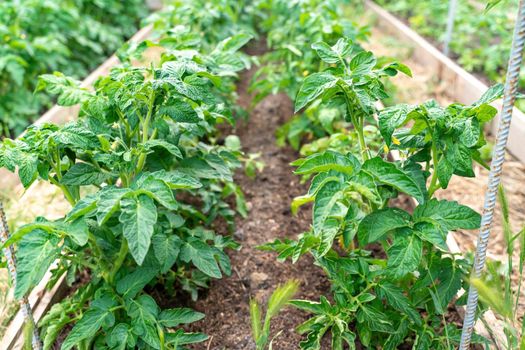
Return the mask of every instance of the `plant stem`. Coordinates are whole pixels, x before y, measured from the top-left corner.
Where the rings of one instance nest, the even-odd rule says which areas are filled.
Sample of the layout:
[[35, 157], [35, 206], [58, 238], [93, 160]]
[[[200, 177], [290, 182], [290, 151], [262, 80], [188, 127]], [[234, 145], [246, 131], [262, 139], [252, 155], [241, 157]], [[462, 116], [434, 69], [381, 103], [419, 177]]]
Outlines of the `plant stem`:
[[434, 141], [432, 141], [432, 150], [431, 148], [433, 167], [433, 171], [431, 181], [429, 187], [429, 198], [431, 198], [436, 190], [441, 186], [437, 186], [437, 182], [438, 178], [437, 174], [438, 174], [437, 168], [438, 166], [437, 148]]
[[[148, 137], [149, 125], [152, 115], [153, 109], [153, 103], [155, 99], [155, 94], [153, 90], [150, 95], [150, 97], [148, 105], [148, 111], [143, 123], [142, 124], [142, 143], [146, 143], [148, 141]], [[142, 170], [144, 166], [146, 159], [146, 153], [142, 153], [139, 157], [139, 160], [138, 160], [136, 173], [140, 173]]]
[[128, 251], [128, 245], [126, 240], [123, 236], [121, 246], [114, 264], [113, 267], [110, 272], [108, 280], [109, 283], [112, 284], [114, 283], [115, 276], [118, 271], [122, 265], [127, 255]]

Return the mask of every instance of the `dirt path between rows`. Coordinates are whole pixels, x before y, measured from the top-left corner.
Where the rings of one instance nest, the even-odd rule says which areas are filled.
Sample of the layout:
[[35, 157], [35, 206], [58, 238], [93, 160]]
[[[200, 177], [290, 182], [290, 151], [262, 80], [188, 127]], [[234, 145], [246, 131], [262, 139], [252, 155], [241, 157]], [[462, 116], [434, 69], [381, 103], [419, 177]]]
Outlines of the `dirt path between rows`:
[[[236, 181], [244, 191], [250, 212], [247, 219], [237, 218], [236, 240], [243, 245], [241, 251], [230, 253], [233, 270], [232, 276], [213, 282], [205, 298], [197, 302], [193, 307], [206, 314], [205, 319], [195, 324], [192, 328], [210, 335], [209, 342], [195, 346], [194, 349], [254, 349], [255, 346], [251, 339], [249, 308], [248, 303], [251, 296], [265, 303], [276, 286], [291, 279], [298, 279], [301, 284], [298, 297], [318, 300], [319, 295], [329, 291], [329, 284], [321, 269], [313, 265], [312, 260], [309, 256], [301, 258], [299, 262], [293, 265], [289, 262], [281, 263], [276, 260], [276, 254], [260, 251], [256, 247], [280, 237], [294, 237], [308, 229], [311, 219], [311, 211], [305, 208], [294, 217], [290, 211], [290, 203], [294, 197], [305, 193], [307, 186], [299, 183], [299, 177], [293, 174], [293, 168], [288, 164], [298, 157], [296, 152], [289, 147], [281, 148], [275, 144], [275, 129], [293, 114], [292, 103], [286, 95], [272, 95], [265, 99], [255, 107], [247, 121], [241, 121], [232, 133], [238, 135], [241, 141], [244, 151], [248, 153], [260, 153], [265, 165], [264, 169], [255, 179], [251, 179], [240, 173], [236, 177]], [[274, 349], [290, 350], [299, 348], [300, 336], [296, 334], [294, 328], [306, 319], [306, 314], [297, 310], [288, 308], [273, 320], [272, 328], [276, 332], [283, 331], [274, 343]], [[247, 92], [248, 83], [255, 69], [242, 73], [238, 87], [239, 103], [244, 109], [250, 105], [251, 97]]]

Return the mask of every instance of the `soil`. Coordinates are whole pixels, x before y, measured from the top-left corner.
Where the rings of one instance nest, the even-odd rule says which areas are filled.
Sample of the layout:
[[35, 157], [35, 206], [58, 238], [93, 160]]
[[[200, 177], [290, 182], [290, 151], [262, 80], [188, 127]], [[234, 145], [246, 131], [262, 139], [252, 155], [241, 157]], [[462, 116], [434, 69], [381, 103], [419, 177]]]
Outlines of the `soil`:
[[[260, 153], [265, 165], [265, 169], [252, 180], [242, 173], [236, 175], [236, 181], [244, 191], [250, 211], [247, 219], [237, 218], [235, 238], [242, 244], [242, 249], [231, 254], [233, 273], [231, 277], [213, 282], [204, 300], [199, 301], [193, 306], [199, 311], [206, 313], [206, 318], [194, 324], [192, 329], [211, 335], [207, 343], [194, 346], [193, 349], [254, 349], [251, 333], [248, 301], [254, 297], [265, 305], [272, 291], [280, 284], [292, 279], [300, 280], [301, 286], [297, 297], [317, 300], [321, 294], [327, 294], [329, 290], [329, 283], [319, 267], [314, 266], [311, 258], [307, 255], [295, 264], [278, 262], [275, 254], [258, 250], [257, 246], [281, 237], [295, 238], [299, 234], [308, 229], [311, 221], [311, 209], [303, 209], [294, 217], [290, 211], [290, 204], [293, 198], [306, 192], [307, 185], [299, 183], [300, 177], [293, 175], [293, 168], [288, 164], [299, 157], [290, 147], [280, 148], [276, 145], [275, 129], [293, 115], [292, 103], [286, 95], [281, 94], [268, 97], [255, 107], [246, 121], [239, 123], [232, 133], [238, 135], [246, 153]], [[274, 342], [274, 349], [297, 349], [301, 337], [293, 329], [306, 319], [306, 314], [295, 309], [287, 309], [272, 320], [273, 335], [282, 330], [281, 334]], [[245, 108], [249, 107], [251, 97], [247, 92], [247, 86], [254, 69], [242, 74], [238, 88], [239, 104]]]

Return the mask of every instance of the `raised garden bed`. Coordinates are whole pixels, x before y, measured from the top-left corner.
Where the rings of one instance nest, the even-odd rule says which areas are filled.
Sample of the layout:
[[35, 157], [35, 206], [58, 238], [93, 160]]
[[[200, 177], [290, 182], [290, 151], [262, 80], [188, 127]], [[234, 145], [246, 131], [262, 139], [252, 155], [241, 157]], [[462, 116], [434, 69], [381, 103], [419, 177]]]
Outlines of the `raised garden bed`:
[[[307, 258], [294, 265], [277, 263], [274, 255], [257, 250], [256, 246], [266, 243], [277, 236], [286, 236], [291, 238], [308, 229], [311, 211], [305, 210], [301, 211], [298, 217], [291, 217], [289, 205], [294, 196], [305, 192], [305, 186], [299, 183], [299, 177], [292, 175], [292, 169], [288, 164], [299, 155], [289, 147], [283, 149], [275, 146], [275, 128], [293, 114], [290, 101], [286, 95], [281, 94], [269, 97], [256, 106], [247, 122], [238, 124], [232, 131], [239, 136], [246, 152], [262, 153], [262, 159], [266, 164], [266, 168], [253, 180], [241, 174], [236, 174], [236, 181], [245, 192], [248, 208], [251, 212], [246, 220], [236, 219], [237, 229], [234, 237], [244, 245], [243, 251], [230, 254], [233, 272], [231, 277], [213, 282], [204, 299], [194, 303], [170, 297], [159, 291], [150, 291], [161, 307], [176, 307], [182, 304], [194, 306], [196, 310], [205, 312], [207, 316], [205, 320], [193, 324], [190, 329], [196, 331], [204, 331], [211, 336], [204, 344], [194, 346], [195, 349], [209, 349], [218, 348], [245, 349], [251, 346], [252, 341], [250, 336], [248, 302], [250, 295], [265, 300], [275, 285], [291, 278], [302, 280], [300, 298], [316, 299], [318, 295], [329, 293], [329, 283], [318, 268], [313, 265], [311, 259]], [[304, 314], [296, 310], [288, 310], [274, 319], [272, 328], [284, 331], [274, 342], [274, 347], [280, 349], [289, 349], [296, 348], [300, 338], [291, 328], [305, 319]], [[247, 83], [254, 71], [242, 73], [238, 92], [240, 97], [239, 104], [243, 107], [249, 107], [252, 97], [247, 90]], [[44, 116], [44, 120], [58, 122], [65, 116], [76, 115], [75, 111], [57, 108], [50, 116]], [[38, 310], [46, 310], [54, 300], [59, 287], [32, 304], [39, 304]], [[447, 243], [453, 253], [457, 252], [457, 245], [452, 235], [448, 235]], [[492, 314], [488, 313], [489, 323], [495, 322]], [[453, 310], [451, 318], [458, 319], [456, 314]], [[13, 342], [1, 344], [9, 348]], [[143, 37], [149, 35], [148, 30], [144, 30]], [[15, 326], [16, 334], [22, 328]], [[323, 348], [330, 345], [323, 343]], [[36, 311], [37, 317], [41, 311]], [[406, 209], [410, 210], [410, 203]]]

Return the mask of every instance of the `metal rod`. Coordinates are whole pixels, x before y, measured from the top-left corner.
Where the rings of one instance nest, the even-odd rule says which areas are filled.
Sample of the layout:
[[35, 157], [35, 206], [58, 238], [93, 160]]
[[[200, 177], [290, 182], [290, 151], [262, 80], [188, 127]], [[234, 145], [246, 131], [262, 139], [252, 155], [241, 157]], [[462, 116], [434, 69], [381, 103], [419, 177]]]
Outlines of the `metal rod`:
[[446, 57], [447, 56], [449, 55], [450, 47], [450, 43], [452, 39], [452, 34], [453, 34], [455, 18], [457, 10], [457, 0], [450, 0], [449, 3], [447, 22], [446, 32], [444, 42], [443, 49], [443, 53]]
[[[31, 307], [26, 296], [18, 301], [19, 302], [25, 321], [31, 325], [32, 329], [32, 346], [34, 350], [42, 350], [42, 345], [38, 333], [38, 331], [33, 316]], [[15, 256], [12, 245], [3, 249], [3, 252], [6, 258], [9, 272], [14, 285], [16, 285], [16, 277], [17, 277]], [[2, 202], [0, 200], [0, 244], [3, 244], [8, 239], [10, 234], [5, 213]]]
[[[481, 273], [484, 268], [486, 257], [486, 252], [492, 223], [498, 188], [501, 179], [502, 169], [505, 158], [505, 151], [510, 129], [511, 118], [517, 90], [525, 40], [525, 0], [520, 0], [519, 5], [508, 66], [505, 85], [503, 103], [498, 129], [496, 143], [492, 160], [488, 183], [488, 187], [485, 197], [480, 229], [472, 274], [473, 277], [480, 277]], [[460, 350], [466, 350], [470, 348], [471, 337], [475, 323], [475, 319], [478, 301], [478, 291], [471, 285], [469, 289], [468, 298], [461, 339]]]

